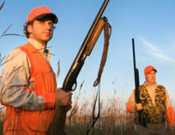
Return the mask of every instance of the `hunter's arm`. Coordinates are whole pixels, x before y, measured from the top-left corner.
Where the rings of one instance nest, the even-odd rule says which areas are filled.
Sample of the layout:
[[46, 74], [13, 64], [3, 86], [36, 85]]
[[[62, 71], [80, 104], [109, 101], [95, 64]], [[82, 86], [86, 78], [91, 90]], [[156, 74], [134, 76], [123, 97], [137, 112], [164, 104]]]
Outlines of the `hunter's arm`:
[[54, 94], [46, 93], [42, 94], [44, 95], [36, 95], [36, 93], [32, 91], [31, 90], [28, 86], [30, 81], [29, 78], [29, 68], [30, 64], [27, 57], [25, 53], [23, 52], [18, 48], [17, 47], [5, 60], [3, 66], [3, 68], [0, 81], [0, 100], [2, 104], [8, 106], [12, 106], [18, 108], [29, 110], [36, 110], [49, 109], [54, 107], [55, 105], [55, 96]]
[[175, 125], [175, 113], [171, 100], [170, 102], [170, 98], [166, 90], [166, 113], [168, 125], [171, 127], [174, 127]]
[[129, 111], [131, 113], [137, 111], [144, 109], [143, 108], [141, 103], [136, 103], [135, 100], [135, 90], [133, 90], [132, 93], [129, 98], [127, 104], [127, 108], [126, 108], [128, 113]]
[[135, 102], [135, 98], [134, 89], [129, 97], [126, 107], [128, 108], [126, 108], [128, 113], [129, 111], [130, 113], [135, 111], [135, 104], [136, 106]]

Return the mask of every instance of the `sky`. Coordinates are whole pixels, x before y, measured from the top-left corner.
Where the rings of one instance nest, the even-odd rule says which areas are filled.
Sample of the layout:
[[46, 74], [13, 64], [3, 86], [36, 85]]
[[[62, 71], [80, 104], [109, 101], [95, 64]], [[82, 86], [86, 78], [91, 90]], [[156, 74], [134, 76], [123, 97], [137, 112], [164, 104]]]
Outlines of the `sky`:
[[[174, 0], [120, 0], [110, 0], [110, 1], [104, 13], [112, 27], [112, 32], [109, 49], [107, 62], [102, 76], [101, 87], [102, 96], [106, 101], [112, 97], [115, 97], [125, 104], [129, 95], [134, 87], [134, 81], [132, 57], [132, 51], [131, 38], [135, 38], [137, 67], [139, 68], [140, 74], [140, 82], [143, 83], [144, 79], [143, 71], [145, 66], [152, 64], [158, 70], [157, 77], [157, 82], [165, 86], [166, 87], [171, 98], [174, 102], [175, 92], [175, 86], [174, 82], [175, 78], [175, 52], [174, 54], [175, 46], [175, 32], [174, 28], [175, 20], [174, 16], [175, 12], [174, 8], [175, 2]], [[45, 5], [49, 6], [58, 17], [60, 22], [56, 26], [53, 39], [49, 42], [48, 46], [52, 49], [53, 54], [51, 63], [56, 73], [57, 69], [57, 62], [60, 61], [60, 74], [57, 79], [59, 88], [61, 87], [64, 79], [86, 35], [103, 1], [103, 0], [44, 0], [6, 0], [4, 7], [0, 12], [0, 33], [2, 33], [10, 24], [11, 26], [7, 33], [14, 33], [23, 34], [23, 27], [28, 13], [33, 7]], [[100, 61], [103, 45], [103, 33], [98, 40], [96, 46], [91, 54], [87, 59], [78, 77], [78, 86], [84, 81], [85, 81], [82, 93], [82, 98], [92, 98], [94, 93], [93, 82], [96, 78]], [[7, 55], [11, 50], [26, 42], [26, 38], [13, 36], [0, 38], [0, 51], [3, 55]], [[4, 0], [0, 0], [1, 4]]]

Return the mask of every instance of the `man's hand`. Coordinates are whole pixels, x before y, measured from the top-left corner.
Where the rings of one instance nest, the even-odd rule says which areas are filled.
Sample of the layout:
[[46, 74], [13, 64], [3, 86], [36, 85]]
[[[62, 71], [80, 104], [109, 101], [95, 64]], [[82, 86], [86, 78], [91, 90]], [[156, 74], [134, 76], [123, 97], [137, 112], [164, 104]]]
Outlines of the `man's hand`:
[[143, 108], [142, 104], [141, 103], [137, 103], [139, 104], [136, 104], [136, 109], [137, 111], [141, 111]]
[[57, 105], [65, 106], [70, 107], [71, 107], [72, 101], [71, 102], [72, 97], [72, 93], [70, 92], [65, 92], [63, 89], [59, 88], [57, 90], [56, 99]]

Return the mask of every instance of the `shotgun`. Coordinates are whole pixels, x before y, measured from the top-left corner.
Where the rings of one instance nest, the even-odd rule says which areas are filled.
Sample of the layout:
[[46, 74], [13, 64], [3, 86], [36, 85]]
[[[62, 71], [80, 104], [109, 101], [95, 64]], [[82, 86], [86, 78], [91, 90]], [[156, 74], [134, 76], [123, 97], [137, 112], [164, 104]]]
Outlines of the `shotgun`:
[[[135, 45], [134, 38], [132, 38], [132, 44], [133, 58], [134, 75], [135, 83], [135, 100], [136, 104], [142, 103], [141, 102], [140, 96], [140, 92], [139, 88], [140, 86], [139, 75], [139, 71], [137, 67], [136, 66], [136, 62], [135, 49]], [[144, 113], [144, 112], [143, 108], [142, 110], [136, 112], [138, 112], [138, 123], [143, 126], [146, 127], [146, 121]]]
[[[101, 60], [99, 71], [97, 77], [97, 78], [94, 82], [94, 86], [96, 86], [100, 83], [101, 77], [106, 60], [107, 56], [109, 41], [111, 33], [111, 27], [109, 23], [107, 18], [102, 16], [109, 2], [109, 0], [104, 0], [104, 1], [95, 18], [83, 42], [71, 66], [64, 80], [62, 88], [67, 92], [75, 90], [77, 85], [77, 79], [80, 72], [84, 64], [87, 57], [88, 55], [89, 57], [91, 53], [102, 31], [104, 30], [104, 43], [103, 54]], [[48, 132], [49, 135], [65, 135], [64, 129], [65, 125], [65, 123], [67, 108], [63, 106], [57, 106], [55, 119], [54, 120]]]

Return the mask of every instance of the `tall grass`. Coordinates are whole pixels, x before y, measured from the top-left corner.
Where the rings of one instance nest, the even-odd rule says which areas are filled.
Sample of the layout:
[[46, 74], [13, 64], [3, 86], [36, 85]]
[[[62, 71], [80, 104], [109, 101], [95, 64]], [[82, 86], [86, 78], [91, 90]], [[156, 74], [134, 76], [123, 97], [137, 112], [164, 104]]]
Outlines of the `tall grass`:
[[[121, 104], [121, 103], [118, 102], [117, 103], [115, 98], [111, 98], [106, 104], [103, 102], [101, 110], [102, 110], [102, 112], [100, 118], [97, 122], [94, 128], [91, 132], [90, 135], [136, 135], [135, 129], [134, 114], [130, 114], [126, 112], [126, 111]], [[85, 102], [85, 104], [80, 105], [75, 105], [79, 107], [78, 108], [71, 117], [71, 119], [68, 119], [70, 114], [69, 112], [68, 115], [66, 123], [66, 131], [67, 135], [86, 135], [87, 128], [89, 123], [90, 120], [91, 122], [91, 113], [90, 111], [93, 103], [91, 103], [91, 105], [86, 104], [89, 102]], [[165, 135], [175, 135], [175, 130], [173, 129], [167, 129], [167, 134]]]
[[[101, 115], [94, 128], [91, 132], [91, 134], [98, 135], [130, 135], [135, 134], [134, 131], [133, 116], [127, 113], [126, 112], [125, 110], [121, 108], [121, 105], [116, 105], [118, 104], [115, 99], [113, 99], [109, 100], [107, 104], [103, 103], [102, 106], [101, 111]], [[93, 104], [92, 102], [91, 105], [88, 105], [89, 102], [85, 102], [84, 104], [80, 105], [79, 106], [75, 114], [75, 112], [74, 111], [74, 115], [71, 116], [71, 119], [67, 119], [66, 124], [66, 131], [68, 135], [86, 135], [87, 128], [89, 123], [91, 120], [91, 111], [90, 111]], [[68, 113], [68, 117], [66, 118], [69, 118], [71, 113]]]

